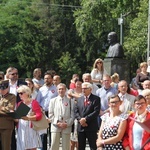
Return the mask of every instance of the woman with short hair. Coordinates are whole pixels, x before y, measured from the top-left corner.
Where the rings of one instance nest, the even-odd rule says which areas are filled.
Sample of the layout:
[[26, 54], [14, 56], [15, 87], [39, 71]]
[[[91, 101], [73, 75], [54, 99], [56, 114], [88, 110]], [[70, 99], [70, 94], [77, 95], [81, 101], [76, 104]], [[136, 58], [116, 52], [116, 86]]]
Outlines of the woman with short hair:
[[148, 65], [146, 62], [142, 62], [141, 64], [140, 62], [140, 68], [141, 72], [137, 74], [136, 79], [136, 83], [138, 84], [139, 88], [139, 92], [140, 94], [141, 90], [143, 90], [143, 85], [142, 85], [145, 80], [150, 80], [150, 75], [147, 71]]
[[[125, 136], [123, 142], [123, 144], [125, 148], [125, 150], [150, 150], [150, 145], [149, 141], [145, 146], [145, 142], [150, 138], [150, 133], [148, 132], [143, 128], [136, 122], [134, 121], [136, 120], [140, 122], [143, 122], [150, 119], [150, 114], [147, 110], [147, 102], [144, 96], [140, 95], [138, 96], [137, 96], [134, 102], [134, 106], [135, 112], [131, 113], [128, 120], [127, 124], [127, 128]], [[134, 119], [131, 119], [132, 118]]]
[[39, 103], [31, 98], [31, 90], [28, 86], [24, 85], [21, 85], [17, 90], [17, 91], [19, 95], [21, 100], [22, 100], [18, 105], [22, 103], [26, 104], [27, 106], [31, 108], [27, 116], [22, 117], [18, 122], [18, 126], [17, 143], [17, 150], [37, 150], [35, 149], [42, 146], [42, 145], [40, 136], [38, 132], [34, 130], [33, 131], [32, 125], [32, 121], [40, 120], [42, 117], [42, 112]]
[[102, 123], [100, 129], [97, 141], [97, 144], [98, 150], [103, 150], [101, 149], [108, 150], [124, 150], [122, 143], [122, 141], [124, 134], [126, 130], [127, 120], [127, 115], [121, 112], [119, 108], [122, 103], [122, 102], [118, 95], [112, 95], [108, 100], [110, 112], [109, 113], [105, 113], [101, 118], [102, 119]]

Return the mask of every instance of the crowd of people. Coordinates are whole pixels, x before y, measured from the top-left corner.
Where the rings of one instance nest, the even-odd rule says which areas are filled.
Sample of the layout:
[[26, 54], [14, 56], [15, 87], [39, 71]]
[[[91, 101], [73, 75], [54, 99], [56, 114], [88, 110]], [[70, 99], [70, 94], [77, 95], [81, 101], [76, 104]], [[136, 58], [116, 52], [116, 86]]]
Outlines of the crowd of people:
[[[34, 69], [33, 74], [33, 78], [20, 79], [19, 76], [18, 69], [14, 67], [9, 67], [6, 71], [6, 75], [1, 70], [0, 75], [0, 144], [0, 149], [5, 150], [47, 150], [48, 143], [51, 150], [59, 150], [60, 140], [61, 138], [62, 146], [62, 150], [85, 150], [87, 140], [91, 150], [142, 150], [140, 149], [149, 150], [150, 148], [150, 132], [141, 126], [145, 121], [150, 120], [150, 75], [147, 71], [148, 66], [146, 62], [142, 62], [137, 70], [137, 74], [132, 80], [130, 84], [126, 81], [119, 78], [119, 75], [116, 71], [112, 76], [106, 73], [102, 59], [98, 58], [94, 63], [91, 72], [83, 74], [81, 80], [79, 74], [75, 73], [70, 81], [70, 85], [67, 85], [61, 82], [61, 76], [57, 74], [54, 70], [47, 70], [42, 77], [42, 70], [39, 68]], [[22, 103], [26, 104], [30, 109], [26, 116], [16, 119], [9, 115], [11, 113], [15, 111]], [[43, 112], [49, 124], [49, 127], [41, 130], [34, 130], [32, 121], [40, 121], [43, 116]]]

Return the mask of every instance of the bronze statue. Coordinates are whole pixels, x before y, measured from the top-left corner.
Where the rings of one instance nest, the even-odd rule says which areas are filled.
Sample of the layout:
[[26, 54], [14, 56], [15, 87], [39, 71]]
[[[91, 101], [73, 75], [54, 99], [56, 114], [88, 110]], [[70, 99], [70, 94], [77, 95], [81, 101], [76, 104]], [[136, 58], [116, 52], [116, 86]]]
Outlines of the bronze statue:
[[108, 58], [123, 58], [124, 57], [124, 53], [122, 45], [120, 45], [117, 41], [117, 34], [114, 32], [110, 32], [108, 35], [108, 41], [110, 45], [106, 56]]

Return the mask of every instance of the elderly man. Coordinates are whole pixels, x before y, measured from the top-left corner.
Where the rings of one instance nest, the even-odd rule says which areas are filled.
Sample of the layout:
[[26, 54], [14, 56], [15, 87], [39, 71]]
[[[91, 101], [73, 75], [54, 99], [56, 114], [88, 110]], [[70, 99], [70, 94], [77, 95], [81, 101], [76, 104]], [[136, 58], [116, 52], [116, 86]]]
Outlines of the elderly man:
[[62, 83], [61, 83], [57, 86], [58, 96], [50, 100], [49, 109], [49, 118], [51, 122], [51, 150], [59, 150], [60, 137], [62, 136], [62, 150], [70, 150], [70, 138], [71, 128], [74, 121], [74, 101], [69, 99], [66, 95], [66, 85]]
[[150, 89], [150, 80], [145, 80], [142, 84], [143, 90], [139, 90], [138, 93], [139, 91], [139, 95], [142, 95], [142, 91], [146, 89]]
[[95, 94], [96, 96], [96, 90], [100, 88], [96, 85], [92, 83], [92, 78], [90, 73], [84, 73], [82, 76], [83, 82], [88, 82], [92, 84], [92, 94]]
[[61, 79], [59, 75], [54, 75], [53, 78], [53, 84], [57, 87], [58, 84], [61, 83]]
[[75, 106], [75, 117], [78, 121], [78, 141], [79, 145], [78, 150], [85, 150], [86, 142], [86, 138], [88, 139], [89, 145], [91, 150], [96, 150], [97, 148], [96, 144], [98, 127], [97, 117], [98, 117], [100, 109], [100, 98], [92, 93], [92, 84], [88, 82], [84, 82], [83, 84], [82, 82], [82, 87], [83, 93], [84, 95], [77, 99], [77, 103]]
[[13, 94], [9, 93], [9, 81], [7, 80], [8, 81], [4, 80], [6, 81], [0, 81], [0, 92], [1, 96], [0, 101], [0, 132], [1, 142], [2, 150], [10, 150], [11, 148], [11, 140], [12, 132], [14, 128], [14, 122], [13, 118], [10, 117], [6, 114], [9, 112], [13, 112], [15, 107], [16, 101], [16, 96]]
[[150, 89], [150, 80], [145, 80], [142, 85], [143, 87], [143, 89]]
[[127, 112], [132, 111], [135, 98], [135, 96], [128, 94], [127, 91], [128, 87], [127, 86], [127, 82], [125, 80], [121, 80], [118, 84], [119, 95], [118, 93], [118, 95], [122, 101], [122, 103], [120, 107], [120, 110], [124, 113], [129, 113]]

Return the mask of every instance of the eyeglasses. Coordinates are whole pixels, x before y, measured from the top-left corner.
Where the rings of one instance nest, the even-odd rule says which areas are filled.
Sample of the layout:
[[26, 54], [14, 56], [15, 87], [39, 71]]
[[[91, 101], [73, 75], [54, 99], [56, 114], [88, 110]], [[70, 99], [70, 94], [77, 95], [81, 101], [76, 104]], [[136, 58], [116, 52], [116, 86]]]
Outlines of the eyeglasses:
[[25, 92], [21, 92], [17, 94], [23, 95], [24, 93]]
[[15, 76], [13, 75], [18, 75], [18, 73], [12, 73], [14, 74], [10, 74], [12, 75]]
[[140, 103], [135, 103], [135, 105], [139, 105], [137, 106], [142, 105], [146, 104], [146, 102], [142, 102]]
[[99, 63], [102, 64], [102, 62], [97, 62], [98, 65]]
[[115, 104], [115, 105], [119, 102], [121, 101], [119, 99], [118, 101], [108, 102], [111, 104]]

